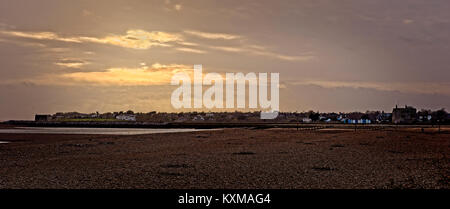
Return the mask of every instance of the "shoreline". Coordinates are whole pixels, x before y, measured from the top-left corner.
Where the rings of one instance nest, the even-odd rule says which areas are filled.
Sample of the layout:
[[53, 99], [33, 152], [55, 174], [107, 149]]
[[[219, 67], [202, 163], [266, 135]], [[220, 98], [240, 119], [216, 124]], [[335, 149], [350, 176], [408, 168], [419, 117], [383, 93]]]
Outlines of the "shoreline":
[[[120, 122], [66, 122], [50, 121], [46, 122], [38, 121], [6, 121], [4, 122], [0, 122], [0, 129], [4, 128], [25, 127], [68, 127], [91, 128], [160, 128], [164, 129], [181, 128], [209, 129], [220, 128], [251, 128], [258, 129], [281, 128], [315, 129], [330, 128], [367, 129], [380, 129], [384, 128], [391, 129], [395, 129], [407, 127], [410, 128], [425, 128], [436, 127], [439, 125], [431, 124], [356, 124], [330, 123], [297, 123], [293, 122], [289, 123], [285, 122], [212, 122], [174, 122], [160, 123], [138, 122], [130, 122], [126, 121]], [[450, 127], [450, 124], [442, 124], [441, 127]]]

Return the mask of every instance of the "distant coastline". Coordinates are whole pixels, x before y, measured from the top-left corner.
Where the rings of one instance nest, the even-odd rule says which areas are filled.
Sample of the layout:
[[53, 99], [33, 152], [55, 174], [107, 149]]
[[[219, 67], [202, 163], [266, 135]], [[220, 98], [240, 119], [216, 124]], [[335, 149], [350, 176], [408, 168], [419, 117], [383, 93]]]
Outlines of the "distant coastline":
[[37, 121], [28, 121], [22, 120], [18, 121], [13, 120], [0, 123], [0, 127], [5, 126], [9, 128], [14, 127], [74, 127], [97, 128], [162, 128], [166, 129], [175, 128], [188, 128], [203, 129], [226, 128], [246, 128], [257, 129], [280, 128], [285, 128], [308, 129], [313, 130], [327, 128], [362, 129], [379, 129], [405, 127], [433, 127], [433, 124], [352, 124], [330, 123], [307, 123], [285, 122], [206, 122], [183, 122], [179, 123], [173, 122], [158, 123], [140, 122], [127, 121], [113, 122], [110, 121], [106, 122], [61, 122], [53, 121], [49, 122]]

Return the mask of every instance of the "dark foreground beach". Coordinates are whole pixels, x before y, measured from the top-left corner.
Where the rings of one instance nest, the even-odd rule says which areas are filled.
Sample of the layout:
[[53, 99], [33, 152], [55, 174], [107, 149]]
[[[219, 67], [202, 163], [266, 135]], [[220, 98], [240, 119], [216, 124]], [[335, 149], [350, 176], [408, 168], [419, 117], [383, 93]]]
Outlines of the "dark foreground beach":
[[376, 130], [329, 129], [313, 130], [279, 129], [255, 130], [238, 128], [210, 131], [179, 133], [167, 133], [125, 136], [103, 135], [26, 134], [0, 133], [0, 141], [12, 142], [0, 144], [0, 188], [146, 188], [150, 189], [223, 188], [229, 189], [240, 188], [255, 188], [259, 189], [276, 188], [328, 188], [450, 188], [450, 134], [447, 127], [442, 133], [437, 133], [436, 129], [429, 129], [407, 128]]

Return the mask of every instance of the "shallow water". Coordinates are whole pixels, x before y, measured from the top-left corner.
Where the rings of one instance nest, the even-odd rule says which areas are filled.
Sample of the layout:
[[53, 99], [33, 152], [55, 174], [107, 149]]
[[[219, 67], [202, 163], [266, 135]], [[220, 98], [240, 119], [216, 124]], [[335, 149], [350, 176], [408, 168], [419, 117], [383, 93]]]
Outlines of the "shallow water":
[[143, 134], [164, 133], [190, 132], [206, 130], [207, 129], [148, 129], [140, 128], [142, 129], [134, 128], [69, 128], [39, 127], [20, 127], [12, 129], [0, 129], [0, 133], [8, 133], [27, 134], [31, 133], [42, 134], [90, 134], [113, 135], [136, 135]]

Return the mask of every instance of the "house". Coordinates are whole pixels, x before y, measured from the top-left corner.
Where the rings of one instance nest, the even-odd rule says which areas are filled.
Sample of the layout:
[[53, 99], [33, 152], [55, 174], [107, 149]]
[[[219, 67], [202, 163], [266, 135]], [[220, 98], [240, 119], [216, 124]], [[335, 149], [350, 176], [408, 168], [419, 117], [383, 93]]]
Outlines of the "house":
[[311, 123], [312, 121], [312, 119], [308, 118], [303, 118], [302, 121], [304, 123]]
[[132, 114], [120, 114], [116, 116], [116, 119], [120, 120], [131, 121], [136, 121], [136, 115]]
[[432, 117], [433, 116], [429, 115], [424, 116], [420, 115], [418, 118], [419, 121], [422, 122], [431, 121]]
[[359, 119], [357, 123], [362, 124], [371, 124], [371, 120], [367, 119], [360, 119], [360, 121]]
[[412, 123], [416, 121], [417, 115], [417, 109], [410, 106], [405, 106], [404, 108], [400, 108], [396, 106], [392, 112], [392, 122], [396, 124], [401, 123]]
[[196, 121], [204, 121], [205, 119], [200, 115], [198, 115], [194, 117], [193, 120]]
[[384, 111], [382, 112], [376, 116], [376, 121], [381, 123], [384, 122], [390, 122], [392, 119], [392, 114], [390, 113], [385, 113]]
[[69, 112], [64, 114], [65, 116], [65, 118], [70, 119], [80, 119], [89, 118], [89, 115], [87, 114], [75, 112]]
[[356, 124], [357, 122], [357, 120], [355, 120], [347, 118], [343, 118], [342, 120], [341, 118], [341, 122], [345, 124]]

